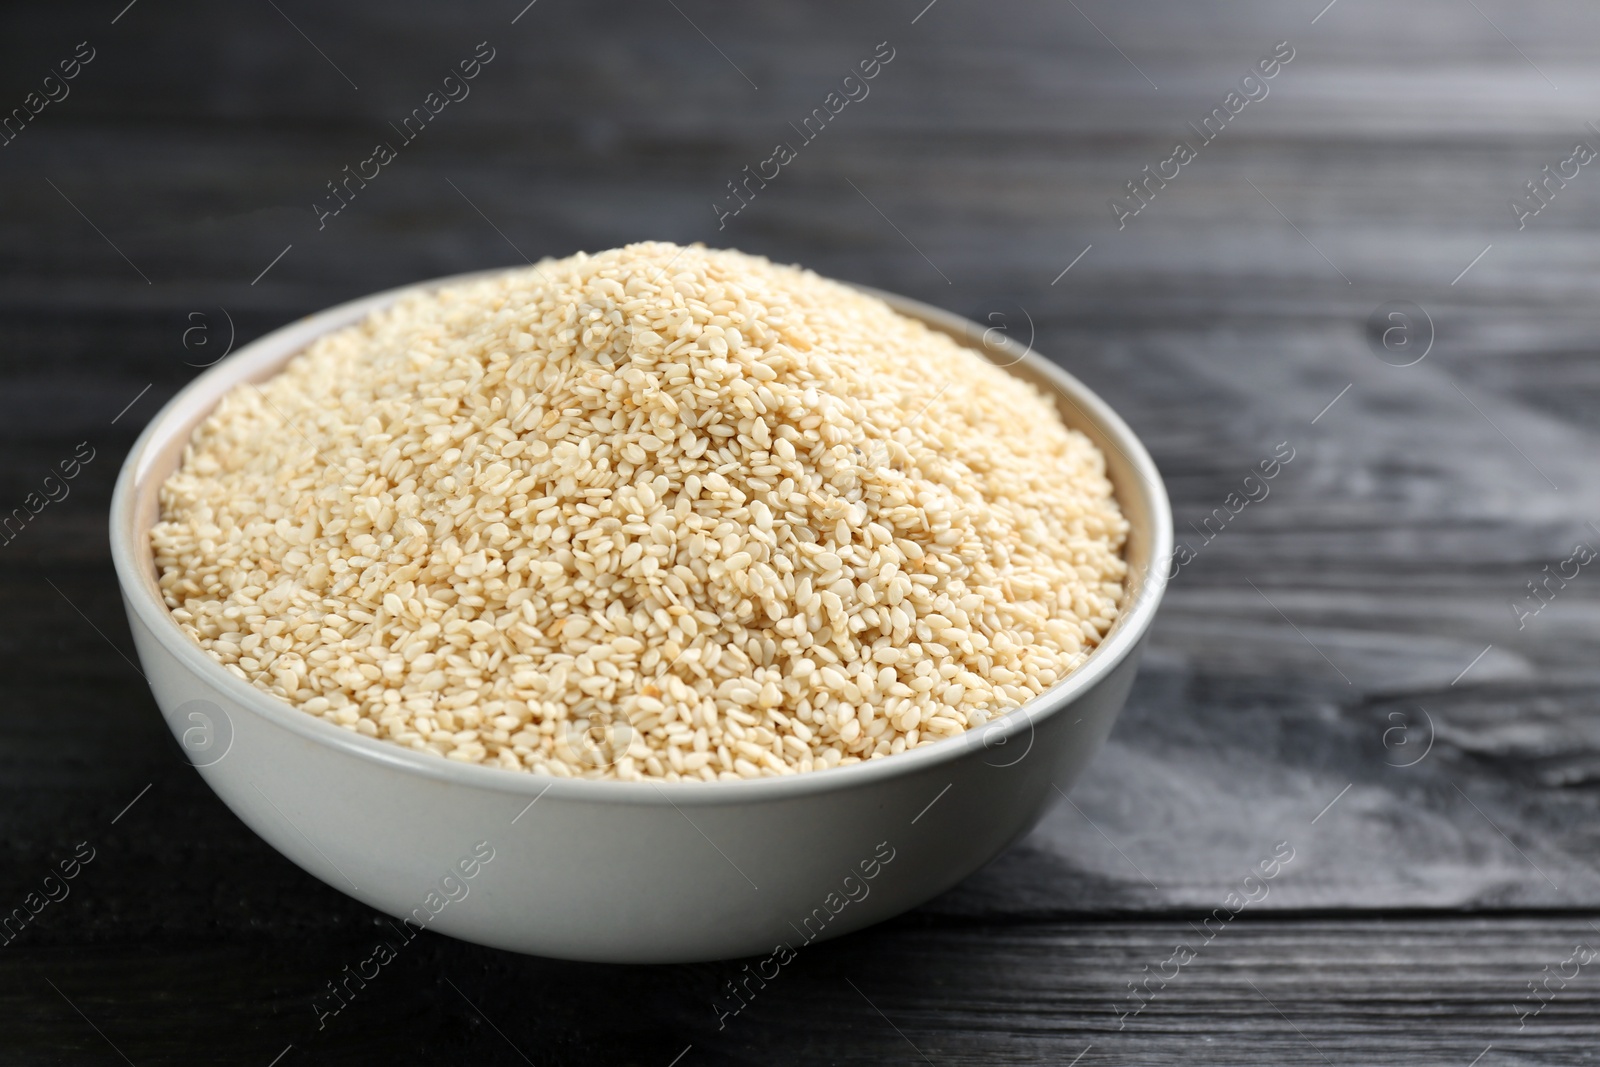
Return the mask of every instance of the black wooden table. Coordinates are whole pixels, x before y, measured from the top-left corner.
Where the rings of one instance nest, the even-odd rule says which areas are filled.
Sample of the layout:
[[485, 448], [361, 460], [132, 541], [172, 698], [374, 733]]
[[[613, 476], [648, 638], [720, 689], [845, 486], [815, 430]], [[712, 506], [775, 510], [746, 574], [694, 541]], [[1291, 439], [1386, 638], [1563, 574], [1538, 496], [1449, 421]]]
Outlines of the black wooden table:
[[[705, 1], [338, 5], [100, 0], [88, 5], [12, 5], [0, 14], [0, 413], [0, 515], [25, 510], [0, 536], [0, 912], [54, 895], [0, 950], [0, 1062], [21, 1064], [672, 1063], [1475, 1064], [1600, 1063], [1600, 804], [1596, 639], [1600, 634], [1600, 480], [1596, 208], [1600, 206], [1600, 10], [1546, 0], [1003, 3], [714, 5]], [[426, 935], [322, 1030], [310, 1005], [327, 981], [367, 954], [381, 917], [302, 873], [245, 830], [186, 765], [137, 673], [107, 553], [104, 516], [119, 459], [161, 402], [227, 349], [319, 307], [412, 280], [652, 237], [734, 246], [919, 298], [1028, 337], [1109, 399], [1145, 439], [1165, 475], [1189, 558], [1170, 587], [1134, 694], [1109, 744], [1074, 792], [1021, 844], [951, 893], [883, 927], [810, 949], [722, 1029], [712, 1000], [739, 963], [627, 969], [529, 959]], [[1239, 505], [1244, 475], [1271, 456], [1291, 454], [1263, 499]], [[783, 142], [795, 152], [775, 179], [734, 189]], [[1263, 892], [1244, 878], [1274, 853], [1293, 854]], [[863, 90], [842, 79], [875, 54], [892, 55]]]

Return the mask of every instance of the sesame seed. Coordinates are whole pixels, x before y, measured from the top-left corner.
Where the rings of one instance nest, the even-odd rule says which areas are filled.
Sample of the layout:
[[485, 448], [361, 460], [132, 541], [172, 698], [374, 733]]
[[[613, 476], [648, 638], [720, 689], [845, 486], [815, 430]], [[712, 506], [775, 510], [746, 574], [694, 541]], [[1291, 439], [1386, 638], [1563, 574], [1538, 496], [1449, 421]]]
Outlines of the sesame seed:
[[951, 339], [842, 284], [735, 252], [647, 242], [408, 295], [359, 324], [321, 337], [266, 383], [234, 389], [194, 431], [179, 469], [165, 482], [151, 542], [164, 598], [178, 625], [227, 670], [309, 714], [378, 739], [455, 760], [561, 777], [720, 781], [820, 770], [907, 751], [979, 726], [1070, 675], [1119, 617], [1127, 530], [1096, 447], [1062, 423], [1049, 397]]

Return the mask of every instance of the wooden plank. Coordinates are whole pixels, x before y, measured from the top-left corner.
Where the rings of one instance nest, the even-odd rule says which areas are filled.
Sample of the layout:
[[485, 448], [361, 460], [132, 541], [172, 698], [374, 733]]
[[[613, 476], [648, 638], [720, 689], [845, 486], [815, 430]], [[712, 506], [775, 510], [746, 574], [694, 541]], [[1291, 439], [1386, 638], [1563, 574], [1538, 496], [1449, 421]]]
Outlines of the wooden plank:
[[[362, 964], [391, 929], [367, 923], [314, 946], [304, 939], [172, 944], [158, 951], [111, 942], [83, 948], [11, 948], [0, 956], [0, 1001], [10, 1062], [117, 1062], [111, 1044], [138, 1065], [191, 1064], [196, 1053], [263, 1065], [292, 1045], [284, 1063], [437, 1062], [666, 1065], [688, 1048], [679, 1064], [903, 1063], [1254, 1064], [1308, 1063], [1441, 1065], [1593, 1063], [1598, 962], [1582, 963], [1600, 941], [1593, 923], [1580, 918], [1421, 919], [1261, 921], [1247, 910], [1206, 942], [1187, 921], [920, 928], [903, 922], [839, 942], [803, 948], [783, 967], [747, 961], [767, 973], [732, 998], [727, 983], [747, 980], [746, 962], [651, 968], [568, 964], [505, 954], [423, 934], [363, 984], [350, 979], [339, 1011], [325, 988]], [[1171, 980], [1152, 979], [1137, 1002], [1128, 987], [1164, 971]], [[1183, 966], [1168, 962], [1180, 944], [1194, 953]], [[1535, 1000], [1527, 987], [1548, 976], [1548, 990]]]

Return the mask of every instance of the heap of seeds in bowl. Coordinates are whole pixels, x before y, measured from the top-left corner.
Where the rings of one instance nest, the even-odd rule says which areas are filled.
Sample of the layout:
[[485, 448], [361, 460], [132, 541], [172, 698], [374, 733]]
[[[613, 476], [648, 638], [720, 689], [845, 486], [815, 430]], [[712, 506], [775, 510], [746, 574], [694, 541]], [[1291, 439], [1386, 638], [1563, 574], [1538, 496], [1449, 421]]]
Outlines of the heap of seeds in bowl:
[[963, 733], [1057, 684], [1085, 659], [1116, 619], [1127, 567], [1120, 554], [1127, 529], [1095, 446], [1062, 423], [1050, 398], [972, 350], [840, 282], [736, 252], [646, 242], [416, 293], [314, 343], [265, 384], [235, 387], [193, 434], [180, 467], [164, 485], [152, 543], [165, 599], [179, 625], [231, 673], [309, 713], [362, 734], [461, 761], [566, 777], [709, 781], [786, 774], [881, 758]]

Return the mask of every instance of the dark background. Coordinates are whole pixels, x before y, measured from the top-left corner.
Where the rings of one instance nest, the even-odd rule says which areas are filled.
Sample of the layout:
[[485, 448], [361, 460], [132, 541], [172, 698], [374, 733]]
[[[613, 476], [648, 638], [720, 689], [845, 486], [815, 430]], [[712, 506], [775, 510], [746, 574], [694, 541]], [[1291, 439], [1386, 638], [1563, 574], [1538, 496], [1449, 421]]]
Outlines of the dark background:
[[[691, 0], [346, 4], [12, 3], [0, 13], [0, 110], [15, 107], [85, 40], [96, 57], [0, 154], [0, 513], [17, 506], [83, 441], [96, 457], [0, 554], [0, 912], [13, 908], [84, 841], [96, 858], [0, 955], [0, 1062], [22, 1064], [669, 1063], [1257, 1063], [1566, 1064], [1599, 1062], [1600, 961], [1550, 983], [1538, 1016], [1528, 988], [1600, 938], [1600, 723], [1595, 719], [1600, 572], [1588, 566], [1533, 617], [1526, 585], [1585, 543], [1599, 548], [1596, 167], [1585, 167], [1520, 231], [1509, 200], [1584, 139], [1600, 149], [1600, 9], [1550, 0], [1043, 3], [1036, 0], [730, 5]], [[415, 280], [646, 238], [734, 246], [919, 298], [1025, 336], [1103, 394], [1143, 436], [1166, 477], [1182, 538], [1200, 550], [1170, 587], [1132, 698], [1108, 746], [1075, 791], [1022, 844], [943, 898], [877, 929], [809, 949], [720, 1032], [711, 999], [739, 963], [625, 969], [522, 958], [425, 934], [320, 1032], [311, 999], [371, 948], [381, 917], [300, 872], [241, 826], [187, 766], [136, 671], [106, 546], [104, 515], [120, 458], [157, 407], [225, 349], [341, 300]], [[1285, 39], [1296, 58], [1120, 232], [1107, 203]], [[480, 77], [320, 232], [312, 204], [483, 40], [496, 52]], [[711, 205], [885, 39], [896, 58], [724, 231]], [[1296, 851], [1284, 873], [1123, 1029], [1130, 992], [1282, 840]], [[1193, 528], [1283, 441], [1295, 452], [1270, 489], [1207, 544]], [[1418, 304], [1405, 320], [1367, 320], [1391, 300]]]

